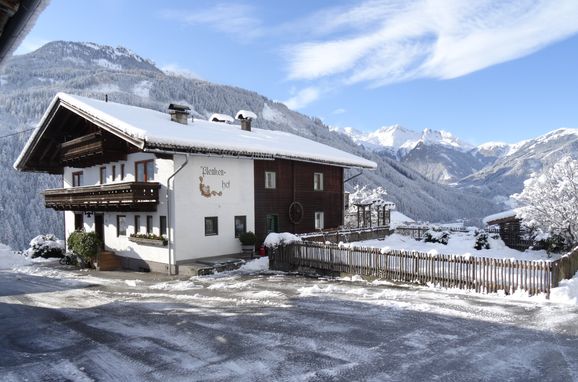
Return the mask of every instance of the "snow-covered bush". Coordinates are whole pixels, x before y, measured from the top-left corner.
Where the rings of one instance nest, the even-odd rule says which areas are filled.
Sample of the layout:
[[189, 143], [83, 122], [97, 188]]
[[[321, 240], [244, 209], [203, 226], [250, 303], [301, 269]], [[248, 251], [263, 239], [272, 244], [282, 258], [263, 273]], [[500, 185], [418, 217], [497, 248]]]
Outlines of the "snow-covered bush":
[[447, 245], [450, 237], [449, 231], [445, 231], [433, 229], [430, 229], [424, 233], [424, 242], [440, 243], [444, 245]]
[[298, 237], [290, 233], [285, 232], [283, 233], [269, 233], [264, 242], [263, 245], [268, 248], [276, 248], [276, 247], [295, 242], [302, 242], [301, 238]]
[[81, 258], [84, 262], [89, 262], [90, 260], [95, 258], [101, 245], [101, 241], [97, 236], [95, 232], [74, 231], [69, 237], [67, 242], [70, 250]]
[[64, 241], [57, 239], [55, 235], [51, 234], [46, 234], [44, 235], [39, 235], [32, 239], [29, 244], [31, 246], [23, 252], [27, 257], [34, 258], [38, 257], [47, 258], [59, 258], [64, 256], [65, 250]]
[[[516, 210], [517, 216], [521, 217], [525, 226], [536, 228], [555, 236], [563, 237], [563, 244], [566, 249], [578, 243], [578, 161], [566, 156], [552, 166], [533, 176], [524, 182], [524, 188], [522, 192], [511, 196], [523, 206]], [[558, 241], [557, 245], [562, 244]]]
[[475, 235], [475, 242], [474, 247], [476, 250], [489, 249], [490, 249], [489, 237], [488, 233], [482, 230], [483, 231], [477, 231]]

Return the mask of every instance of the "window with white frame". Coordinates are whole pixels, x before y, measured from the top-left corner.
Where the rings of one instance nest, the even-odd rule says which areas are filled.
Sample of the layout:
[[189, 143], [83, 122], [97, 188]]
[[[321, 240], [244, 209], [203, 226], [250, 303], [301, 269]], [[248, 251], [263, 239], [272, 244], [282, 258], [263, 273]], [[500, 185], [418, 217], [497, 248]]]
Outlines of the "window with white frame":
[[314, 173], [314, 190], [317, 191], [323, 191], [324, 189], [324, 184], [323, 173]]
[[265, 188], [268, 189], [276, 189], [276, 172], [265, 171]]
[[320, 230], [324, 229], [324, 212], [315, 212], [315, 229]]

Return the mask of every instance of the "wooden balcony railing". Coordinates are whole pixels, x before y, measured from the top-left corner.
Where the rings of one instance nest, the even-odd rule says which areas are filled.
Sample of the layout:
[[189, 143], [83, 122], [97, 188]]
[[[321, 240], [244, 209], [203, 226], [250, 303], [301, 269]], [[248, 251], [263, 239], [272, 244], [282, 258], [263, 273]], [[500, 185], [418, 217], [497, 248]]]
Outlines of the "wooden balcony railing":
[[77, 187], [45, 190], [44, 194], [45, 198], [45, 207], [57, 210], [90, 211], [110, 211], [127, 212], [134, 211], [151, 212], [155, 211], [159, 202], [159, 194], [160, 184], [152, 182], [127, 182], [106, 185]]

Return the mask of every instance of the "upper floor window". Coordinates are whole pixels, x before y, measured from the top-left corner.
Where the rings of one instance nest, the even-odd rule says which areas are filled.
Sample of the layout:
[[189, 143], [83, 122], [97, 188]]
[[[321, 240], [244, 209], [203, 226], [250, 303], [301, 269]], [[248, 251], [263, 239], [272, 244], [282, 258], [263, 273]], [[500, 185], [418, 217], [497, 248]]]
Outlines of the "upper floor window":
[[270, 189], [275, 189], [276, 187], [276, 172], [272, 172], [266, 171], [265, 174], [265, 188]]
[[107, 171], [106, 167], [100, 167], [100, 184], [105, 184], [106, 182]]
[[324, 184], [323, 173], [314, 173], [314, 190], [317, 191], [323, 191], [324, 189]]
[[154, 180], [154, 160], [150, 160], [140, 161], [135, 162], [135, 180], [138, 182], [146, 182]]
[[324, 212], [315, 212], [315, 229], [320, 229], [318, 230], [324, 229]]
[[83, 185], [83, 173], [81, 170], [80, 172], [76, 172], [72, 173], [72, 186], [74, 187], [78, 187]]
[[116, 179], [116, 165], [113, 165], [112, 168], [112, 181], [114, 182]]
[[121, 181], [124, 180], [125, 176], [125, 165], [123, 162], [120, 166], [120, 179]]

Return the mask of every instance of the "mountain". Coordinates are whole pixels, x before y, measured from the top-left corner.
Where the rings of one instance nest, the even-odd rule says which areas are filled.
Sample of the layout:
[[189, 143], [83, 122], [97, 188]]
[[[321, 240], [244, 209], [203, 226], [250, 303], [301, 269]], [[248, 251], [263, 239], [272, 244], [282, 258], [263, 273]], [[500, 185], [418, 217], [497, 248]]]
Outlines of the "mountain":
[[397, 158], [400, 162], [434, 182], [444, 184], [452, 184], [469, 175], [479, 170], [489, 163], [489, 154], [482, 153], [475, 155], [477, 148], [459, 139], [448, 132], [425, 129], [421, 132], [410, 130], [397, 125], [383, 127], [373, 132], [363, 133], [352, 128], [332, 128], [332, 130], [349, 137], [356, 143], [370, 150], [387, 154], [393, 158]]
[[[111, 101], [165, 111], [170, 102], [190, 105], [194, 116], [207, 119], [214, 112], [233, 115], [240, 109], [253, 110], [259, 117], [252, 123], [257, 127], [291, 132], [373, 160], [379, 165], [377, 171], [366, 171], [345, 185], [348, 190], [356, 184], [385, 187], [391, 201], [396, 203], [400, 211], [414, 219], [434, 221], [450, 221], [460, 218], [469, 219], [471, 223], [479, 222], [481, 217], [497, 211], [498, 207], [492, 202], [477, 195], [477, 190], [460, 190], [432, 182], [388, 153], [372, 150], [357, 144], [348, 136], [332, 131], [317, 118], [307, 116], [290, 110], [284, 105], [251, 91], [165, 73], [156, 67], [152, 61], [143, 58], [125, 48], [115, 48], [88, 43], [56, 41], [47, 44], [32, 53], [13, 57], [0, 75], [0, 136], [15, 132], [28, 130], [38, 122], [53, 96], [60, 91], [102, 99], [106, 96]], [[23, 248], [32, 237], [41, 233], [53, 232], [62, 237], [63, 233], [62, 214], [44, 208], [41, 192], [46, 188], [61, 187], [61, 177], [42, 174], [19, 173], [12, 169], [12, 164], [24, 145], [30, 132], [0, 138], [0, 218], [4, 226], [0, 233], [0, 242], [9, 244], [14, 248]], [[424, 133], [424, 143], [437, 139], [448, 142], [447, 136]], [[358, 170], [347, 171], [346, 177], [356, 175]]]
[[383, 127], [373, 132], [365, 133], [350, 127], [342, 128], [332, 127], [331, 130], [349, 136], [354, 142], [372, 150], [388, 150], [400, 157], [404, 156], [419, 145], [432, 145], [450, 147], [460, 151], [467, 151], [473, 148], [473, 146], [464, 142], [445, 131], [439, 131], [428, 129], [424, 129], [421, 133], [407, 129], [399, 125], [392, 125]]
[[505, 200], [512, 194], [520, 192], [523, 188], [523, 182], [534, 173], [552, 165], [566, 154], [578, 159], [578, 129], [565, 128], [552, 131], [539, 137], [521, 142], [514, 145], [495, 145], [495, 150], [489, 150], [497, 156], [494, 162], [459, 181], [457, 188], [477, 192], [480, 196], [498, 201]]

